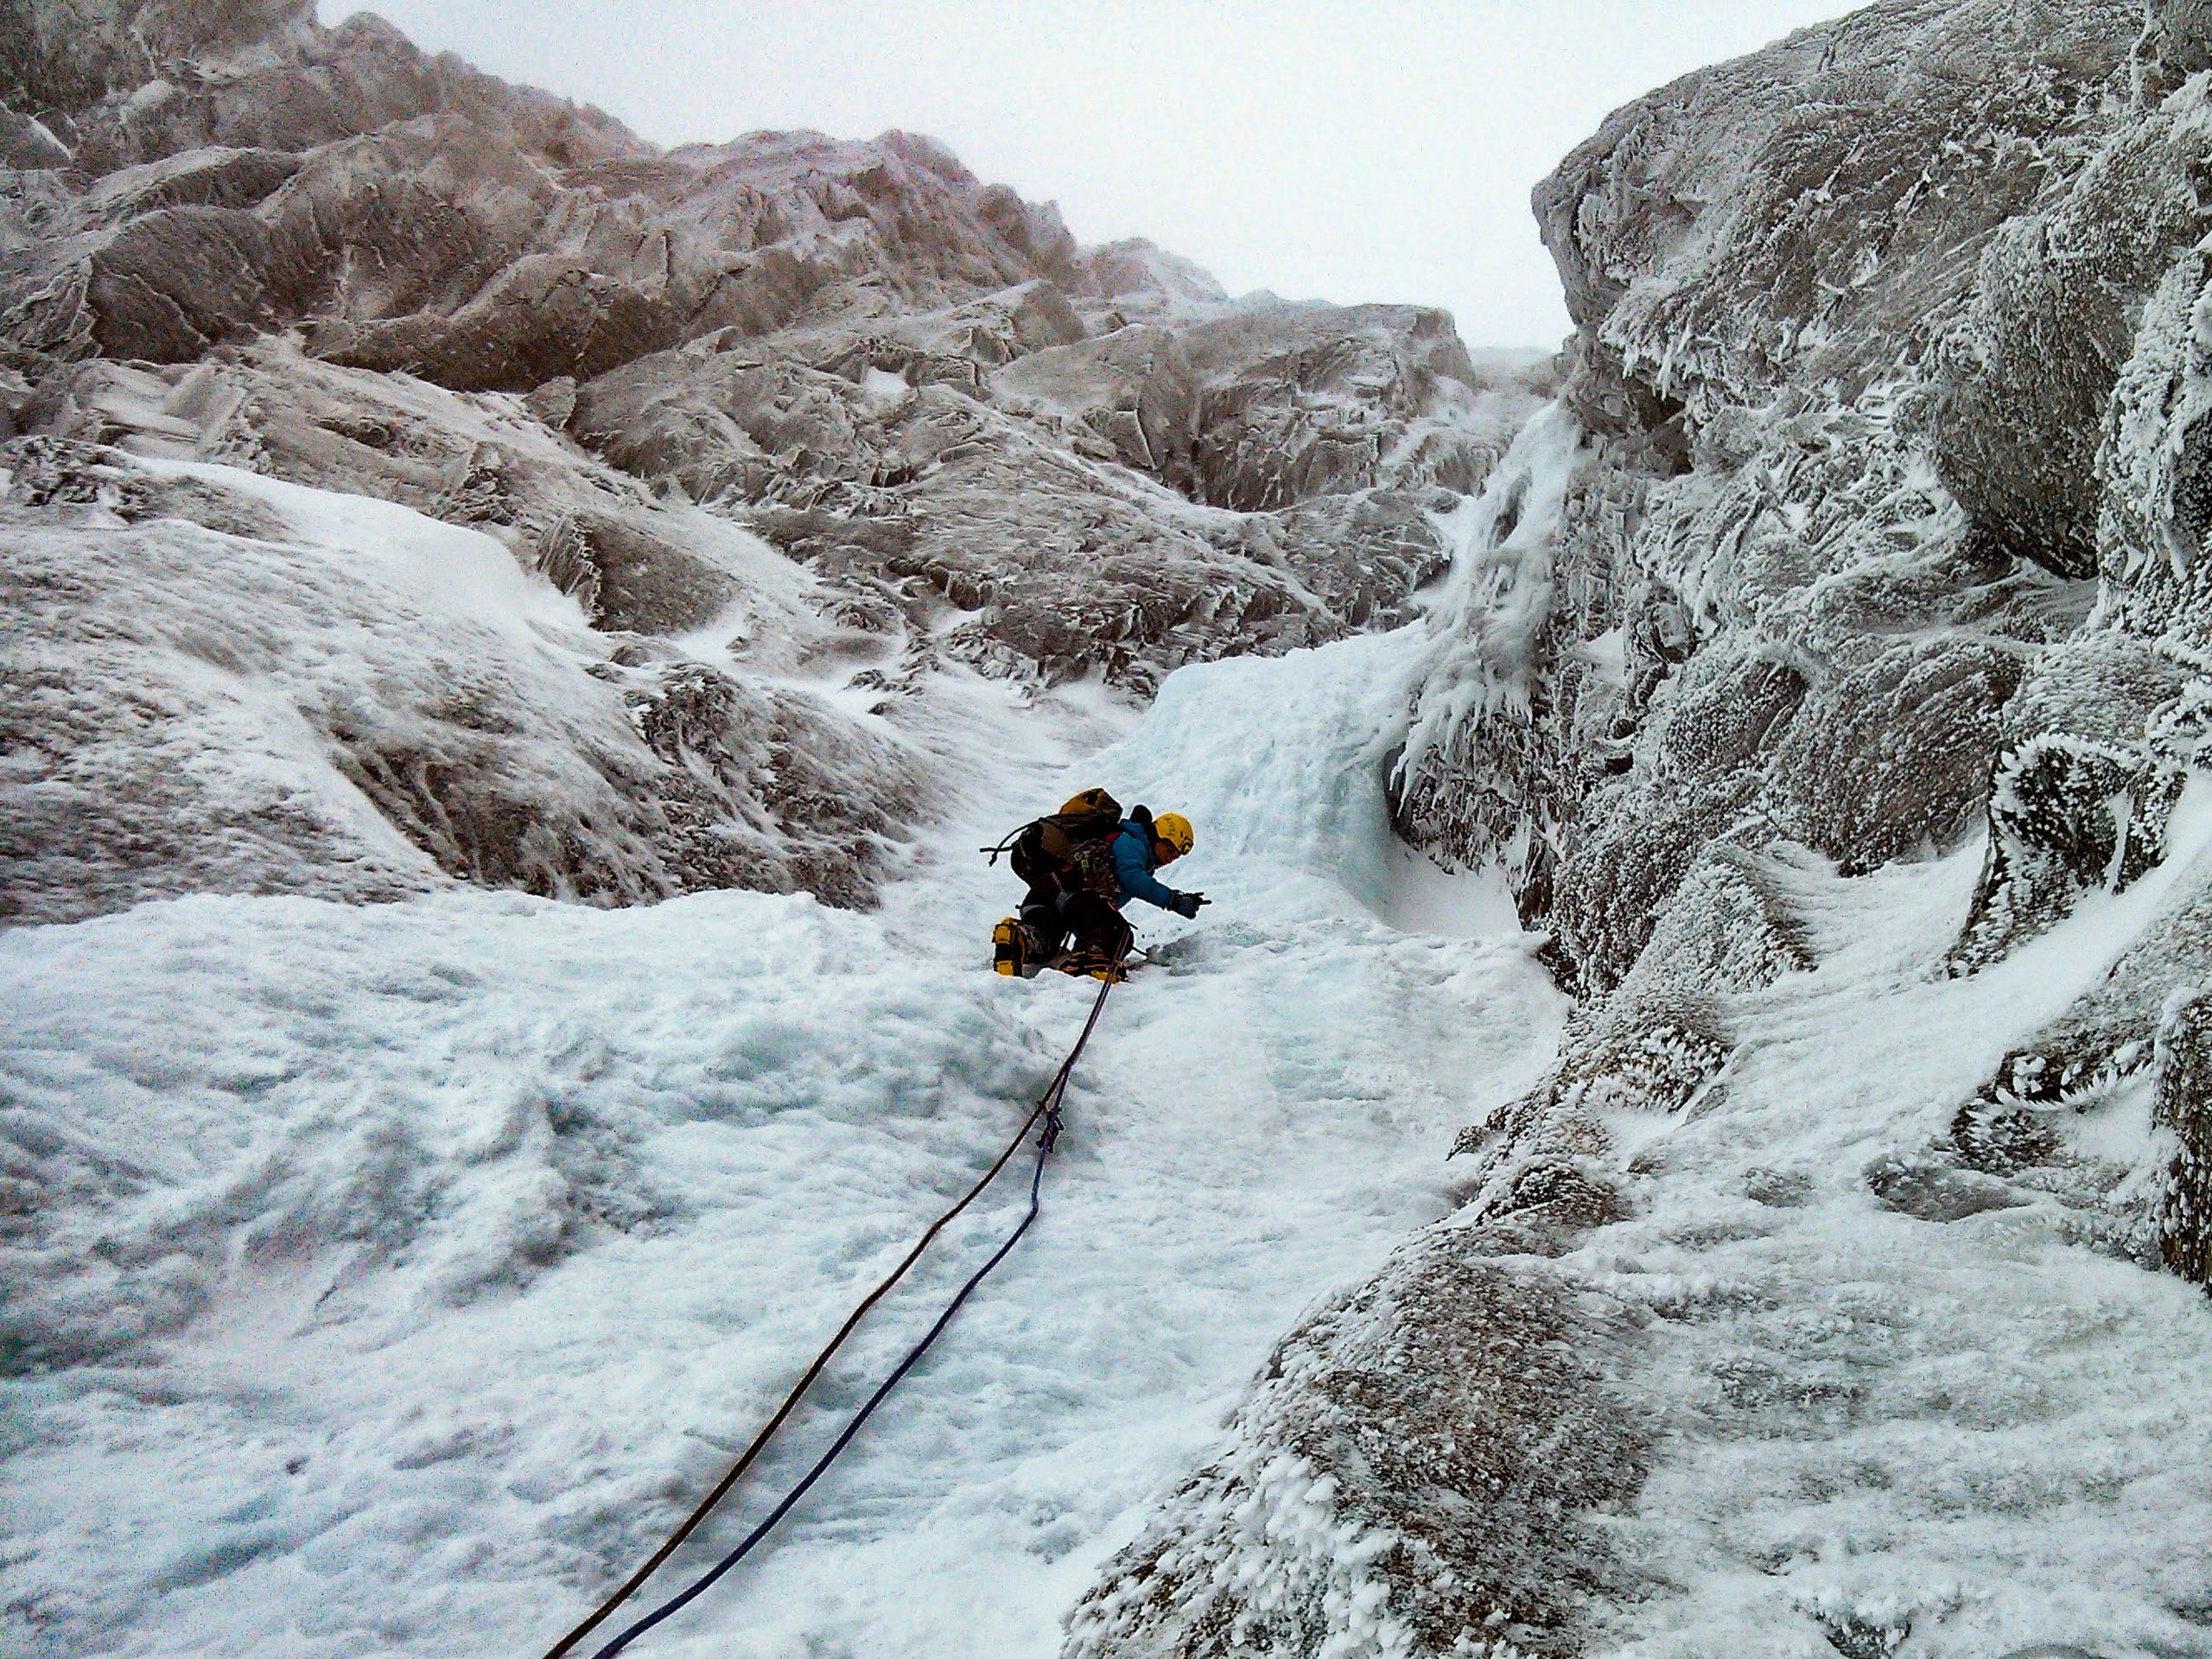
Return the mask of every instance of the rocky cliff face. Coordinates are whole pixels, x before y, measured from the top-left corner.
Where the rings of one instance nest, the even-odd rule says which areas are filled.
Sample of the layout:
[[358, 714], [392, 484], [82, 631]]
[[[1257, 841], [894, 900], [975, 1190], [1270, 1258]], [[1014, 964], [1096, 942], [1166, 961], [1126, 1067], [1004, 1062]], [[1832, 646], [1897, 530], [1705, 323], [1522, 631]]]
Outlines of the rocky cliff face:
[[[1578, 328], [1562, 398], [1497, 476], [1475, 557], [1439, 613], [1394, 796], [1402, 833], [1459, 865], [1498, 870], [1582, 1005], [1550, 1077], [1465, 1134], [1472, 1198], [1444, 1231], [1291, 1338], [1210, 1463], [1110, 1568], [1071, 1625], [1071, 1655], [1466, 1654], [1586, 1651], [2088, 1652], [2079, 1642], [2202, 1645], [2198, 1605], [2175, 1586], [2140, 1589], [2129, 1635], [2070, 1624], [2065, 1568], [2041, 1587], [2008, 1585], [1955, 1522], [2082, 1499], [2054, 1452], [2048, 1497], [1995, 1496], [1968, 1449], [1923, 1436], [1921, 1471], [1848, 1464], [1885, 1411], [1926, 1427], [1929, 1407], [1876, 1381], [1944, 1321], [1904, 1263], [1974, 1251], [1931, 1236], [1978, 1217], [2026, 1211], [2067, 1244], [2212, 1285], [2202, 988], [2212, 970], [2198, 760], [2212, 690], [2202, 455], [2211, 441], [2212, 37], [2202, 7], [2119, 0], [1889, 0], [1629, 105], [1535, 191]], [[1496, 1283], [1465, 1277], [1477, 1238], [1535, 1217], [1544, 1230], [1517, 1245], [1522, 1282], [1580, 1296], [1578, 1401], [1626, 1401], [1598, 1421], [1539, 1401], [1553, 1348], [1507, 1383], [1467, 1353], [1499, 1319]], [[1833, 1342], [1870, 1213], [1927, 1228], [1884, 1268], [1890, 1339]], [[1534, 1541], [1485, 1533], [1497, 1502], [1544, 1506], [1586, 1539], [1569, 1573]], [[1980, 875], [1954, 911], [1936, 877], [1980, 842]], [[2025, 1245], [1993, 1270], [2015, 1297], [2043, 1294]], [[1625, 1295], [1647, 1314], [1638, 1360], [1609, 1325]], [[1637, 1402], [1673, 1419], [1663, 1456], [1635, 1438]], [[1993, 1427], [2018, 1419], [1941, 1391], [1923, 1397]], [[2066, 1362], [2028, 1345], [2060, 1420]], [[1783, 1233], [1820, 1265], [1809, 1283], [1776, 1264]], [[1833, 1571], [1796, 1552], [1815, 1533], [1858, 1565]], [[1522, 1404], [1556, 1427], [1526, 1462]], [[1375, 1449], [1434, 1446], [1415, 1477]], [[1770, 1525], [1753, 1469], [1779, 1482]], [[1830, 1204], [1831, 1230], [1794, 1219]]]
[[[2202, 397], [2208, 116], [2203, 18], [2188, 7], [1885, 4], [1675, 86], [1618, 114], [1535, 193], [1580, 330], [1564, 401], [1587, 433], [1586, 454], [1510, 651], [1462, 622], [1443, 638], [1398, 793], [1406, 830], [1468, 862], [1501, 861], [1529, 919], [1553, 933], [1561, 970], [1606, 1007], [1594, 1024], [1649, 1033], [1699, 1026], [1691, 1003], [1641, 994], [1661, 935], [1788, 923], [1757, 865], [1774, 848], [1806, 849], [1853, 874], [1987, 837], [1983, 876], [1948, 962], [1961, 976], [2002, 960], [2097, 893], [2122, 893], [2164, 858], [2202, 727], [2205, 514], [2191, 500]], [[2162, 1075], [2161, 1009], [2207, 969], [2195, 901], [2183, 899], [2111, 982], [2006, 1065], [1960, 1119], [1961, 1156], [1989, 1163], [2003, 1135], [2061, 1157], [2067, 1118], [2137, 1076]], [[1726, 1062], [1728, 1033], [1707, 1029], [1701, 1076]], [[1713, 903], [1721, 874], [1744, 892], [1734, 909]], [[1467, 679], [1516, 692], [1470, 703]]]
[[[1538, 190], [1536, 207], [1578, 320], [1578, 367], [1567, 395], [1593, 447], [1550, 564], [1534, 661], [1550, 693], [1529, 717], [1431, 730], [1409, 762], [1401, 798], [1408, 828], [1471, 861], [1492, 855], [1525, 818], [1538, 826], [1511, 871], [1526, 912], [1552, 923], [1570, 969], [1601, 992], [1627, 972], [1697, 849], [1748, 817], [1738, 841], [1785, 833], [1855, 869], [1956, 840], [1980, 821], [2005, 709], [2031, 664], [2084, 620], [2094, 601], [2095, 464], [2103, 417], [2133, 318], [2176, 251], [2193, 240], [2187, 112], [2162, 102], [2177, 73], [2139, 48], [2139, 7], [1885, 6], [1675, 86], [1622, 112]], [[1515, 755], [1503, 795], [1481, 806], [1464, 782], [1485, 744]], [[1620, 684], [1576, 656], [1586, 642], [1618, 640]]]
[[[1093, 676], [1137, 696], [1179, 662], [1302, 645], [1394, 621], [1446, 558], [1437, 518], [1478, 486], [1536, 398], [1522, 366], [1478, 368], [1439, 312], [1231, 301], [1200, 270], [1142, 242], [1081, 249], [1052, 210], [980, 181], [932, 140], [893, 132], [868, 143], [771, 132], [663, 153], [602, 114], [425, 55], [373, 16], [321, 29], [308, 8], [34, 0], [0, 18], [0, 438], [8, 439], [10, 578], [28, 594], [9, 644], [3, 918], [56, 918], [207, 885], [370, 895], [459, 877], [614, 902], [738, 882], [861, 902], [930, 791], [917, 736], [942, 675], [976, 671], [1037, 686]], [[459, 708], [342, 622], [376, 601], [336, 596], [292, 626], [345, 631], [374, 665], [340, 721], [283, 692], [338, 781], [308, 761], [272, 804], [211, 774], [136, 794], [147, 755], [190, 752], [187, 724], [246, 694], [206, 684], [148, 724], [132, 682], [175, 673], [118, 645], [96, 671], [62, 642], [177, 605], [163, 626], [200, 639], [253, 601], [210, 559], [181, 560], [194, 589], [131, 594], [126, 547], [163, 537], [289, 536], [144, 467], [205, 461], [389, 501], [488, 535], [575, 607], [538, 692], [455, 639], [442, 658], [502, 687]], [[112, 586], [65, 578], [31, 550], [54, 529], [113, 553]]]

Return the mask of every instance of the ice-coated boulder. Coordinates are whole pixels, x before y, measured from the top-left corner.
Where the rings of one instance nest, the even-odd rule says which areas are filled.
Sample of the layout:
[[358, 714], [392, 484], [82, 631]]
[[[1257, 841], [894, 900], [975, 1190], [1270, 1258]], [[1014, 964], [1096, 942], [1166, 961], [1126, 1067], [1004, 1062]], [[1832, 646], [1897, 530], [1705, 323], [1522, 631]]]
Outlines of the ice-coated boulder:
[[1554, 1169], [1529, 1180], [1481, 1226], [1440, 1224], [1402, 1248], [1375, 1281], [1322, 1306], [1283, 1340], [1230, 1427], [1225, 1447], [1187, 1479], [1069, 1617], [1065, 1659], [1165, 1653], [1199, 1659], [1311, 1653], [1571, 1655], [1579, 1652], [1586, 1609], [1636, 1592], [1638, 1573], [1617, 1558], [1591, 1512], [1631, 1498], [1648, 1465], [1649, 1427], [1607, 1389], [1608, 1373], [1636, 1344], [1634, 1325], [1596, 1296], [1571, 1296], [1540, 1261], [1559, 1239], [1613, 1214], [1610, 1193]]

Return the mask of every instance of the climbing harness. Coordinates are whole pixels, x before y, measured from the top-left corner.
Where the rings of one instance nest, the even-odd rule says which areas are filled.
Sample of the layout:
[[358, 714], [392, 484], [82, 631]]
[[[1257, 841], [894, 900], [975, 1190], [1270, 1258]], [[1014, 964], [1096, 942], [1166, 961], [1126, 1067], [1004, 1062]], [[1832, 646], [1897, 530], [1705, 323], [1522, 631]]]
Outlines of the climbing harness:
[[898, 1266], [858, 1304], [730, 1469], [674, 1532], [610, 1598], [546, 1653], [545, 1659], [561, 1659], [636, 1592], [718, 1505], [763, 1451], [867, 1313], [902, 1280], [941, 1231], [986, 1190], [1018, 1151], [1033, 1128], [1042, 1122], [1027, 1210], [1014, 1230], [956, 1294], [928, 1331], [848, 1422], [831, 1446], [768, 1515], [735, 1548], [675, 1597], [626, 1628], [593, 1655], [593, 1659], [612, 1659], [632, 1642], [698, 1597], [745, 1558], [800, 1501], [849, 1444], [877, 1408], [928, 1351], [973, 1292], [1012, 1250], [1039, 1214], [1042, 1174], [1062, 1130], [1061, 1107], [1073, 1069], [1097, 1025], [1115, 980], [1103, 980], [1087, 1019], [1070, 1052], [1016, 1134], [983, 1176], [956, 1204], [937, 1218]]

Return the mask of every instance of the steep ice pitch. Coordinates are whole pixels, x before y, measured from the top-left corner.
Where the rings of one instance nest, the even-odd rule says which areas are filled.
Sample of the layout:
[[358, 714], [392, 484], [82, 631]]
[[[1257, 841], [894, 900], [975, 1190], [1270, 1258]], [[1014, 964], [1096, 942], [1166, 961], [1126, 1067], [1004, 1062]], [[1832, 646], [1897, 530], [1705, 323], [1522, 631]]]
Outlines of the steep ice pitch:
[[[535, 1653], [647, 1550], [728, 1459], [849, 1306], [1009, 1135], [1081, 1019], [1088, 983], [1001, 982], [984, 970], [986, 928], [1014, 893], [969, 850], [1085, 781], [1195, 817], [1202, 844], [1173, 880], [1215, 898], [1201, 925], [1141, 916], [1160, 960], [1117, 992], [1078, 1078], [1042, 1223], [769, 1548], [637, 1650], [676, 1655], [1052, 1655], [1061, 1614], [1155, 1498], [1203, 1450], [1273, 1342], [1314, 1298], [1357, 1281], [1454, 1198], [1443, 1155], [1456, 1127], [1529, 1085], [1553, 1046], [1564, 1009], [1516, 935], [1466, 933], [1464, 891], [1412, 878], [1389, 839], [1381, 778], [1402, 727], [1411, 632], [1181, 673], [1126, 740], [1068, 771], [1074, 748], [1127, 718], [1064, 696], [1021, 711], [995, 685], [952, 683], [973, 806], [873, 918], [745, 893], [605, 912], [470, 891], [373, 908], [286, 899], [193, 899], [0, 938], [0, 1145], [9, 1192], [0, 1647], [24, 1656]], [[1009, 1186], [879, 1312], [734, 1505], [654, 1587], [664, 1595], [749, 1526], [1016, 1212]], [[1401, 931], [1408, 905], [1454, 931]]]

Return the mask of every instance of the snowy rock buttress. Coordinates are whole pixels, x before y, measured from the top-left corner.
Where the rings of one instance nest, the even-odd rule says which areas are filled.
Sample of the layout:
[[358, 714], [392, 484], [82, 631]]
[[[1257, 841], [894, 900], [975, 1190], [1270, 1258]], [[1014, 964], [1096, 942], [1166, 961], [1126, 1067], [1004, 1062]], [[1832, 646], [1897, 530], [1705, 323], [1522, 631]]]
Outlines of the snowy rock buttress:
[[[1551, 934], [1560, 973], [1605, 1007], [1585, 1020], [1592, 1043], [1676, 1045], [1683, 1020], [1625, 988], [1662, 934], [1739, 926], [1712, 908], [1712, 857], [1822, 859], [1851, 875], [1987, 838], [1983, 875], [1948, 960], [1961, 976], [1999, 961], [2095, 895], [2123, 893], [2165, 859], [2211, 699], [2201, 449], [2212, 437], [2203, 178], [2212, 151], [2205, 19], [2196, 7], [1885, 3], [1677, 83], [1620, 111], [1535, 193], [1578, 327], [1563, 402], [1584, 435], [1552, 528], [1491, 557], [1517, 584], [1510, 629], [1489, 594], [1445, 619], [1395, 789], [1402, 830], [1461, 863], [1503, 868], [1529, 923]], [[1992, 1081], [1961, 1126], [2028, 1102], [2065, 1116], [2156, 1061], [2161, 1007], [2212, 969], [2185, 893], [2146, 949]], [[1707, 1027], [1716, 1071], [1729, 1039]]]

